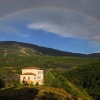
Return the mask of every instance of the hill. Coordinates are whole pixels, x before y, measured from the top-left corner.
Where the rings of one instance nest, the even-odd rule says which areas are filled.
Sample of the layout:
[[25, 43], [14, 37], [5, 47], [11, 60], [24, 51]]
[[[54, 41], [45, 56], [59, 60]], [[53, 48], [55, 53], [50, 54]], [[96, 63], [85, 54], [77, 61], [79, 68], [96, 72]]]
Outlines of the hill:
[[[27, 94], [31, 95], [30, 99], [32, 96], [33, 98], [34, 94], [29, 94], [30, 89], [24, 87], [24, 88], [19, 89], [19, 74], [21, 74], [21, 69], [25, 67], [35, 66], [39, 67], [44, 68], [45, 74], [45, 86], [54, 87], [56, 87], [52, 89], [52, 92], [50, 91], [47, 92], [48, 88], [44, 87], [45, 88], [45, 92], [41, 91], [44, 89], [42, 88], [32, 88], [34, 91], [34, 89], [40, 91], [35, 96], [37, 95], [40, 97], [46, 98], [48, 96], [56, 98], [59, 97], [63, 98], [61, 96], [65, 94], [59, 94], [53, 91], [59, 90], [59, 92], [63, 91], [56, 88], [64, 89], [70, 96], [71, 94], [71, 99], [69, 96], [68, 100], [74, 100], [78, 99], [85, 100], [90, 100], [92, 99], [88, 96], [87, 92], [92, 96], [98, 100], [99, 90], [100, 89], [96, 89], [100, 87], [98, 85], [99, 83], [99, 72], [100, 68], [98, 63], [100, 63], [100, 60], [99, 53], [91, 54], [88, 55], [84, 54], [73, 53], [69, 52], [65, 52], [57, 50], [50, 48], [41, 47], [36, 45], [18, 42], [12, 41], [8, 41], [4, 42], [0, 42], [0, 78], [2, 82], [2, 79], [5, 83], [5, 89], [1, 90], [0, 93], [1, 93], [0, 98], [5, 97], [10, 98], [14, 98], [14, 96], [18, 97], [18, 95], [24, 96]], [[90, 84], [89, 87], [84, 87], [84, 81], [86, 86], [86, 84]], [[9, 97], [9, 93], [6, 91], [12, 92], [12, 93]], [[12, 88], [6, 89], [8, 88], [6, 87], [14, 87]], [[88, 83], [92, 81], [93, 84], [90, 83]], [[17, 88], [13, 88], [16, 86], [17, 86]], [[66, 96], [65, 96], [64, 100], [65, 100]], [[95, 92], [93, 91], [98, 90]], [[95, 87], [95, 88], [92, 87], [96, 86]], [[48, 73], [49, 70], [49, 75]], [[51, 75], [51, 80], [50, 78]], [[83, 77], [85, 76], [86, 78]], [[42, 96], [41, 94], [42, 92]]]
[[[96, 62], [98, 62], [100, 60], [99, 58], [95, 58], [91, 57], [90, 58], [83, 54], [79, 54], [66, 52], [61, 51], [49, 48], [41, 47], [36, 45], [24, 43], [11, 41], [7, 41], [3, 42], [0, 42], [0, 67], [4, 67], [8, 66], [9, 67], [13, 67], [18, 69], [18, 68], [20, 69], [24, 67], [33, 66], [49, 68], [68, 68], [66, 69], [82, 65], [91, 63]], [[79, 57], [80, 56], [82, 57]]]
[[100, 62], [98, 63], [96, 63], [83, 66], [79, 67], [75, 69], [73, 69], [69, 71], [68, 70], [65, 74], [64, 72], [64, 75], [70, 82], [75, 84], [77, 86], [81, 86], [87, 91], [90, 96], [91, 96], [96, 100], [100, 100]]
[[[45, 55], [48, 56], [46, 55], [53, 56], [72, 56], [79, 57], [83, 57], [87, 56], [84, 54], [76, 53], [66, 52], [54, 49], [50, 48], [43, 47], [32, 44], [25, 43], [12, 41], [2, 41], [4, 42], [0, 42], [0, 50], [1, 54], [5, 54], [3, 55], [5, 56], [11, 52], [13, 54], [15, 54], [22, 55], [20, 54], [24, 55], [22, 54], [31, 55]], [[15, 52], [12, 52], [13, 49]]]
[[[40, 86], [36, 87], [36, 86], [34, 87], [23, 87], [17, 88], [19, 87], [15, 88], [16, 87], [4, 89], [0, 90], [0, 100], [7, 100], [5, 99], [10, 100], [92, 100], [92, 99], [89, 95], [82, 93], [81, 92], [82, 96], [79, 96], [75, 97], [65, 91], [65, 90], [57, 88]], [[78, 92], [77, 94], [79, 94]]]
[[26, 43], [19, 42], [13, 41], [0, 41], [0, 55], [4, 55], [5, 56], [9, 54], [9, 53], [13, 54], [17, 55], [16, 54], [20, 56], [23, 55], [38, 55], [53, 56], [64, 56], [79, 57], [100, 57], [100, 53], [85, 54], [77, 53], [67, 52], [54, 49], [50, 48], [42, 47], [37, 45]]

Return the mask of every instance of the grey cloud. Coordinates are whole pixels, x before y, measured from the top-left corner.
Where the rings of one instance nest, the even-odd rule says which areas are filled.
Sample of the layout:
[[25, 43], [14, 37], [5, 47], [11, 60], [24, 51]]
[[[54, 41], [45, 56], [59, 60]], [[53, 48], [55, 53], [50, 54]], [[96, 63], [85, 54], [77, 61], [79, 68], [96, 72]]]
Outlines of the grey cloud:
[[90, 16], [94, 17], [98, 19], [100, 19], [100, 13], [99, 15], [100, 5], [100, 0], [0, 0], [0, 16], [2, 17], [18, 11], [31, 8], [43, 8], [41, 7], [50, 8], [60, 8], [58, 9], [62, 8], [65, 9], [74, 10], [78, 12], [83, 13]]
[[54, 33], [61, 36], [68, 37], [73, 37], [86, 39], [92, 42], [96, 43], [100, 43], [100, 38], [99, 40], [100, 34], [99, 35], [100, 29], [100, 24], [97, 20], [92, 18], [93, 17], [86, 16], [76, 12], [67, 10], [59, 9], [61, 10], [55, 9], [37, 9], [37, 10], [32, 9], [26, 12], [21, 13], [23, 12], [21, 12], [17, 15], [12, 16], [5, 20], [4, 21], [8, 23], [11, 23], [13, 17], [13, 22], [15, 23], [19, 21], [19, 22], [24, 20], [25, 21], [29, 23], [26, 23], [27, 27], [30, 29], [41, 29], [45, 31]]
[[[0, 7], [4, 8], [3, 7], [2, 5], [5, 5], [5, 10], [1, 10], [0, 8], [1, 16], [7, 15], [8, 13], [12, 13], [16, 11], [25, 10], [23, 9], [34, 8], [26, 11], [13, 14], [7, 18], [0, 20], [8, 23], [14, 22], [15, 23], [19, 21], [19, 22], [23, 20], [27, 21], [28, 22], [27, 24], [28, 28], [33, 29], [40, 29], [44, 30], [48, 32], [52, 32], [61, 36], [68, 37], [73, 37], [86, 39], [94, 43], [100, 44], [100, 21], [99, 23], [100, 16], [99, 12], [100, 6], [100, 0], [8, 0], [11, 2], [4, 2], [5, 0], [1, 0], [0, 2], [3, 1], [0, 4]], [[88, 17], [91, 16], [93, 17]]]

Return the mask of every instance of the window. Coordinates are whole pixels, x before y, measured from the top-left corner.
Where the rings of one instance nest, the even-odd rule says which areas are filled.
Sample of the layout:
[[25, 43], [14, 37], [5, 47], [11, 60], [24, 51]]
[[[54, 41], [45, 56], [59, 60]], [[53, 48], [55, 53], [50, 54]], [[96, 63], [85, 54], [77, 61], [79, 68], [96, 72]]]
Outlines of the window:
[[39, 79], [41, 79], [41, 76], [36, 77]]
[[36, 77], [34, 77], [34, 80], [36, 80]]
[[43, 71], [41, 71], [41, 74], [43, 74]]
[[30, 80], [30, 77], [28, 77], [28, 80]]
[[43, 74], [43, 71], [38, 71], [38, 74]]
[[26, 77], [23, 77], [22, 83], [25, 84], [26, 82]]
[[43, 79], [41, 81], [43, 84]]
[[23, 77], [23, 80], [27, 79], [25, 78], [27, 77]]

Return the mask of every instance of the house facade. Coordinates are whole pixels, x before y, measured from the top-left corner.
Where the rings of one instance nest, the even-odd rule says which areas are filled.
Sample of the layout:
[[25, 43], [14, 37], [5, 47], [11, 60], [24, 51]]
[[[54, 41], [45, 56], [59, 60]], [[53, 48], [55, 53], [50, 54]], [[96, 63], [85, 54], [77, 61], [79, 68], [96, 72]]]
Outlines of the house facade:
[[43, 84], [44, 79], [43, 75], [44, 77], [43, 73], [44, 74], [43, 70], [35, 67], [30, 67], [22, 69], [22, 74], [20, 76], [20, 83], [23, 84], [36, 85], [36, 84], [41, 85]]

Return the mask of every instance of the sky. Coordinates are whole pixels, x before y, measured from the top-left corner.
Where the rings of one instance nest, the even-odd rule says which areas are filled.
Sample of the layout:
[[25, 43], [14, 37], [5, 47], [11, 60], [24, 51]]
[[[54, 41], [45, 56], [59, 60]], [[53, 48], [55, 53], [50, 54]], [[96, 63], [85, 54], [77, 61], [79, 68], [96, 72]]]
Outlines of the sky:
[[0, 41], [15, 41], [29, 43], [37, 45], [56, 49], [64, 51], [72, 52], [77, 53], [84, 53], [84, 54], [100, 52], [100, 0], [0, 0]]

